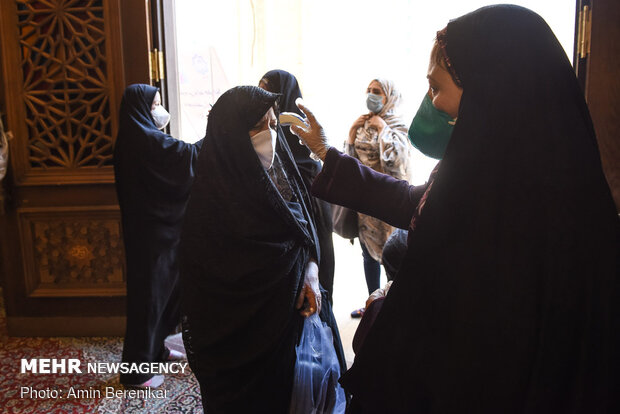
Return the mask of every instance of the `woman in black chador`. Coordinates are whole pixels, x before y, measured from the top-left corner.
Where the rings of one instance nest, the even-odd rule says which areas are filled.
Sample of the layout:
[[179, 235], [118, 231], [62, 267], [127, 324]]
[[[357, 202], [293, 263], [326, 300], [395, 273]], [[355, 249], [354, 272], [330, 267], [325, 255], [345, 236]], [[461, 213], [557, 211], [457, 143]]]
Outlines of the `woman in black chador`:
[[[142, 84], [130, 85], [125, 91], [121, 102], [119, 131], [114, 150], [114, 165], [117, 194], [121, 211], [127, 270], [127, 324], [122, 361], [132, 363], [164, 361], [171, 357], [170, 352], [164, 345], [164, 340], [180, 321], [180, 296], [178, 284], [178, 247], [182, 220], [194, 175], [193, 167], [202, 143], [190, 144], [180, 141], [161, 131], [171, 116], [162, 108], [158, 88]], [[126, 385], [157, 387], [163, 382], [163, 376], [148, 374], [121, 374], [120, 382]]]
[[[293, 130], [304, 138], [312, 150], [326, 160], [311, 189], [315, 195], [377, 217], [409, 231], [407, 251], [392, 286], [349, 371], [342, 376], [341, 383], [353, 396], [350, 413], [619, 413], [619, 276], [618, 272], [619, 236], [618, 216], [602, 170], [596, 138], [588, 109], [571, 65], [557, 39], [542, 18], [530, 10], [510, 5], [488, 6], [454, 20], [439, 32], [428, 74], [432, 106], [449, 115], [455, 125], [443, 157], [426, 186], [419, 188], [372, 171], [332, 148], [327, 149], [320, 125], [308, 112], [311, 131]], [[415, 117], [409, 136], [415, 142], [420, 136]], [[373, 192], [377, 197], [363, 199], [359, 194]]]
[[220, 97], [210, 112], [206, 137], [197, 163], [197, 175], [192, 190], [182, 234], [181, 274], [184, 322], [183, 334], [190, 365], [200, 384], [205, 411], [209, 413], [287, 413], [292, 390], [296, 343], [306, 317], [320, 310], [320, 315], [332, 328], [336, 350], [343, 365], [342, 348], [328, 300], [322, 303], [318, 279], [319, 250], [310, 200], [276, 117], [277, 95], [253, 86], [232, 88]]
[[[328, 293], [329, 300], [332, 301], [335, 261], [332, 234], [333, 229], [330, 204], [315, 197], [311, 197], [311, 207], [313, 212], [321, 254], [321, 262], [319, 266], [319, 280], [321, 285]], [[292, 74], [283, 70], [271, 70], [263, 75], [259, 83], [260, 87], [271, 92], [282, 94], [279, 103], [279, 112], [293, 112], [302, 114], [295, 104], [296, 99], [303, 97], [296, 77]], [[311, 159], [309, 150], [305, 145], [301, 144], [298, 137], [291, 133], [289, 128], [282, 128], [283, 132], [305, 185], [309, 189], [313, 180], [321, 169], [321, 162]]]

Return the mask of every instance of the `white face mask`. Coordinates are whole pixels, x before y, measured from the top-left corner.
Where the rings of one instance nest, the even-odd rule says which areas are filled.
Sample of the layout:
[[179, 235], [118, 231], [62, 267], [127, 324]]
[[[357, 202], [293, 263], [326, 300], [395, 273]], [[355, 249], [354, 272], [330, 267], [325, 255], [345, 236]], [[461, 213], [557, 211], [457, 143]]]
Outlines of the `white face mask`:
[[273, 163], [276, 143], [277, 139], [277, 132], [271, 128], [260, 132], [250, 138], [253, 146], [263, 167], [266, 169], [270, 168]]
[[151, 112], [153, 118], [156, 126], [159, 129], [163, 129], [167, 125], [170, 120], [170, 115], [161, 105], [157, 105]]

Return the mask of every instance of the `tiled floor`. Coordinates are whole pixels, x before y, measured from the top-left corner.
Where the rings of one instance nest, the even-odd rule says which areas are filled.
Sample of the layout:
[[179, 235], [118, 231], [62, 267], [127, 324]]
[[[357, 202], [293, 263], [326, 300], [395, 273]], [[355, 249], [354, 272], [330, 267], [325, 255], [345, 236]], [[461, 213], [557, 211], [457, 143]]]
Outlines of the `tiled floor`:
[[[358, 239], [354, 240], [354, 245], [334, 233], [333, 237], [336, 261], [336, 267], [334, 279], [334, 304], [333, 309], [339, 328], [348, 366], [350, 367], [354, 358], [354, 354], [352, 350], [352, 340], [359, 323], [359, 319], [352, 319], [350, 315], [351, 311], [363, 307], [368, 295], [363, 269], [362, 254]], [[381, 286], [385, 285], [386, 279], [382, 268]]]

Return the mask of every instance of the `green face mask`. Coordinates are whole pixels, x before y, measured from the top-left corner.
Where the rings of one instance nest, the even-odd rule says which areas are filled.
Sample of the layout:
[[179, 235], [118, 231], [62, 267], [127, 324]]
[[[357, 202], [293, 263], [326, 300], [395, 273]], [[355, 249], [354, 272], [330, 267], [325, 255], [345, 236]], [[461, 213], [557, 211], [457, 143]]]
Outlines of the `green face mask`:
[[415, 147], [424, 154], [435, 159], [442, 159], [451, 136], [455, 121], [452, 117], [434, 107], [430, 98], [427, 93], [424, 98], [412, 122], [408, 132], [408, 138]]

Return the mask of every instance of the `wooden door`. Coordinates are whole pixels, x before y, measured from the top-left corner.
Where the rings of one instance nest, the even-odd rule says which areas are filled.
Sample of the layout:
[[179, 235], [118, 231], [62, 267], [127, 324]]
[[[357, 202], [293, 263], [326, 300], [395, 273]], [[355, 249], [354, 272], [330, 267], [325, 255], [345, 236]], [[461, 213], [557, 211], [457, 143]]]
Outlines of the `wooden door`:
[[0, 240], [2, 280], [9, 335], [93, 335], [124, 334], [125, 274], [119, 209], [116, 200], [112, 162], [113, 143], [118, 129], [117, 114], [126, 77], [133, 82], [148, 82], [148, 49], [143, 45], [148, 39], [145, 1], [131, 0], [68, 0], [0, 0], [0, 53], [2, 64], [0, 74], [0, 109], [5, 127], [14, 137], [10, 144], [10, 171], [2, 184], [4, 214], [0, 215]]
[[[582, 49], [579, 58], [578, 75], [585, 89], [586, 97], [596, 132], [604, 170], [619, 212], [620, 212], [620, 2], [616, 0], [581, 0], [582, 24], [586, 31], [583, 36], [583, 45], [578, 45], [577, 49]], [[583, 10], [585, 6], [589, 7], [589, 16], [585, 15]]]

